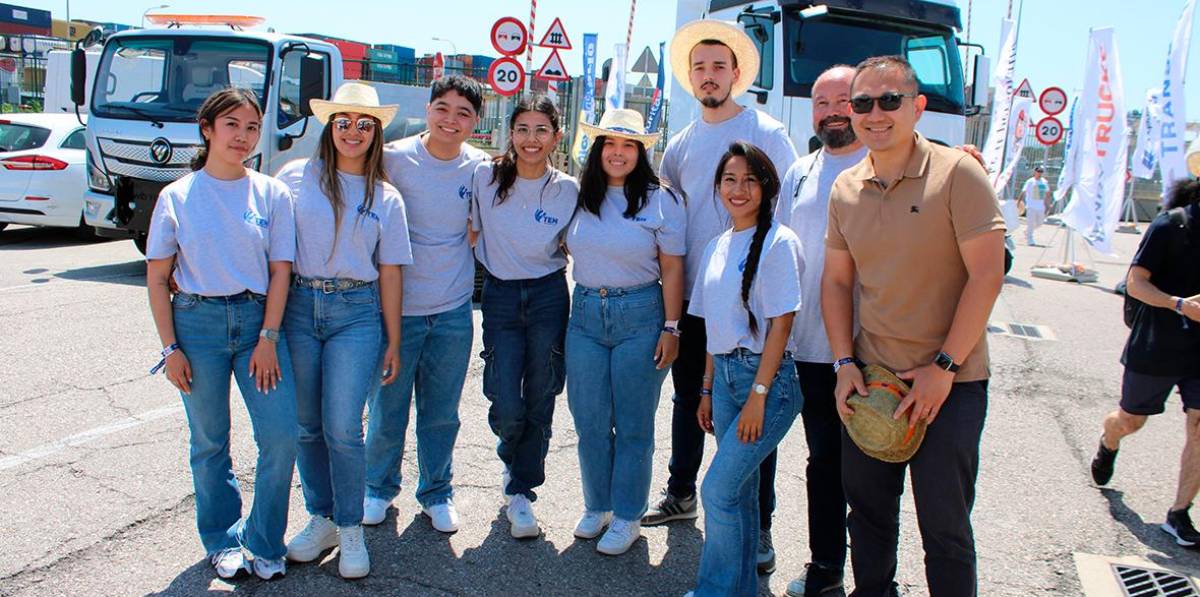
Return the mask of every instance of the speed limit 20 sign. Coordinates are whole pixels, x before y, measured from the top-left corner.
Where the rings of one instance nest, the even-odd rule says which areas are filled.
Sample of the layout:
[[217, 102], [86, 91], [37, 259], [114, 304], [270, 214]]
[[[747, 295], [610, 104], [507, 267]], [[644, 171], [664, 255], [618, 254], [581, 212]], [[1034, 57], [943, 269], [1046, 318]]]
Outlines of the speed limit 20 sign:
[[1040, 120], [1036, 125], [1036, 136], [1039, 142], [1048, 146], [1056, 144], [1062, 137], [1064, 132], [1062, 123], [1058, 119], [1053, 116], [1048, 116]]
[[525, 74], [519, 62], [513, 58], [506, 56], [493, 62], [489, 69], [488, 76], [489, 83], [495, 92], [504, 96], [512, 96], [525, 86]]

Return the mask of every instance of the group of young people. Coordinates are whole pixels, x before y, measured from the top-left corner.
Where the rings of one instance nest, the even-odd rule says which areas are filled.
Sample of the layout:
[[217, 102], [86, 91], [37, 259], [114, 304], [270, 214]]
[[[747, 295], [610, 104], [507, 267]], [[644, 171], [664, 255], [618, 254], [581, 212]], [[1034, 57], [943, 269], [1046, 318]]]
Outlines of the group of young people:
[[[695, 595], [755, 595], [758, 573], [775, 569], [770, 524], [774, 503], [775, 449], [800, 414], [809, 448], [807, 478], [811, 561], [788, 593], [818, 596], [842, 591], [849, 530], [857, 596], [894, 595], [900, 494], [910, 467], [932, 595], [975, 595], [975, 555], [970, 519], [987, 391], [986, 317], [1001, 287], [1004, 224], [986, 175], [968, 154], [931, 143], [914, 130], [926, 102], [905, 59], [887, 56], [827, 70], [813, 86], [813, 126], [824, 148], [799, 158], [783, 124], [736, 102], [760, 68], [756, 46], [736, 24], [704, 19], [683, 26], [671, 41], [672, 70], [701, 105], [701, 117], [671, 137], [656, 174], [647, 150], [659, 140], [634, 110], [608, 110], [597, 126], [581, 123], [592, 142], [578, 180], [550, 165], [564, 128], [555, 103], [538, 95], [519, 101], [508, 120], [510, 143], [494, 160], [464, 142], [478, 122], [483, 100], [478, 82], [454, 76], [433, 83], [425, 133], [385, 145], [381, 135], [397, 108], [380, 105], [371, 87], [351, 81], [311, 108], [324, 127], [315, 158], [288, 164], [275, 179], [242, 166], [258, 140], [261, 112], [252, 92], [230, 88], [210, 96], [197, 116], [204, 143], [193, 172], [165, 188], [155, 209], [147, 252], [149, 293], [167, 377], [182, 393], [188, 421], [199, 533], [218, 575], [229, 578], [247, 570], [268, 579], [337, 547], [342, 577], [363, 577], [371, 568], [361, 525], [379, 524], [399, 490], [405, 433], [414, 401], [419, 477], [415, 496], [436, 530], [454, 533], [459, 523], [452, 492], [452, 454], [459, 426], [458, 409], [472, 347], [473, 256], [482, 264], [483, 389], [503, 471], [502, 492], [513, 538], [540, 534], [533, 506], [543, 483], [556, 397], [565, 389], [576, 432], [584, 504], [574, 534], [608, 555], [626, 552], [647, 526], [707, 514]], [[853, 420], [852, 397], [876, 390], [859, 369], [865, 362], [885, 366], [912, 384], [893, 416], [923, 430], [923, 445], [908, 462], [883, 462], [851, 440], [842, 423]], [[258, 451], [253, 504], [245, 518], [229, 455], [231, 374], [246, 401]], [[657, 400], [669, 369], [674, 386], [669, 487], [650, 505]], [[310, 521], [299, 534], [284, 542], [293, 462], [297, 465]], [[697, 492], [705, 434], [716, 436], [717, 450]]]

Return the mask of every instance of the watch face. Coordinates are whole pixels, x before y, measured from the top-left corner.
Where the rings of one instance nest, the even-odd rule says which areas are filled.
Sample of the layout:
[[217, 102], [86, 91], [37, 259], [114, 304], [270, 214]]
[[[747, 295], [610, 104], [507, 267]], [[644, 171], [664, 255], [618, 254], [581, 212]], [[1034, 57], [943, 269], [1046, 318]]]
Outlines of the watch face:
[[762, 384], [755, 384], [753, 387], [753, 391], [758, 394], [763, 395], [767, 394], [768, 390], [766, 386]]

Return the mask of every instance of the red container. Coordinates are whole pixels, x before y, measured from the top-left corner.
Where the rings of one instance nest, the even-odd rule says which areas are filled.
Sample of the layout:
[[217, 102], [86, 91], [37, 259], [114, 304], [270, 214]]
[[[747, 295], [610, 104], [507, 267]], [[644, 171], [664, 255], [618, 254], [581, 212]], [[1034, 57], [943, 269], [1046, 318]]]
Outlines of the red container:
[[323, 40], [337, 47], [342, 55], [344, 75], [345, 80], [355, 80], [364, 78], [363, 61], [367, 60], [366, 55], [370, 45], [362, 43], [324, 35], [311, 33], [303, 33], [297, 35]]

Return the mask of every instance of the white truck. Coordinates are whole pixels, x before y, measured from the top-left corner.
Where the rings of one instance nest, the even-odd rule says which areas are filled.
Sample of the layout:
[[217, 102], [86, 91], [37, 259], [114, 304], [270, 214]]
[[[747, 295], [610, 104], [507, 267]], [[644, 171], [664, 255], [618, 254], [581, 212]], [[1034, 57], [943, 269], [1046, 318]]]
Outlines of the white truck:
[[[987, 99], [988, 60], [980, 54], [972, 58], [973, 83], [964, 85], [963, 62], [956, 33], [961, 27], [960, 9], [950, 0], [678, 0], [677, 25], [705, 17], [740, 23], [759, 49], [763, 63], [745, 100], [785, 124], [801, 155], [819, 146], [811, 128], [811, 90], [816, 77], [828, 67], [839, 63], [853, 65], [872, 55], [903, 55], [912, 63], [920, 81], [920, 91], [928, 97], [928, 107], [917, 127], [928, 139], [952, 146], [964, 143], [967, 115], [977, 112]], [[679, 129], [699, 116], [699, 104], [673, 80], [670, 114], [672, 129]]]

